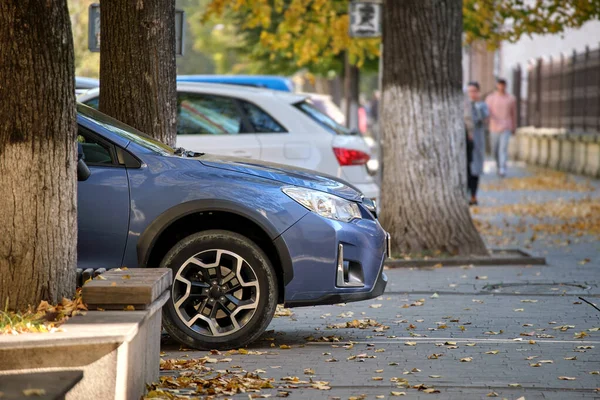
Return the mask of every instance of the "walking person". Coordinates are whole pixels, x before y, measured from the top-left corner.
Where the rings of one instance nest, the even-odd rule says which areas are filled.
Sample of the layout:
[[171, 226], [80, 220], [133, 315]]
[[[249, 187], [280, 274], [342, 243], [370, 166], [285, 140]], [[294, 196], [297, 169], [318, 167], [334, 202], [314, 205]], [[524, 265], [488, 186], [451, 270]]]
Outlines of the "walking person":
[[480, 87], [478, 82], [469, 82], [467, 89], [468, 98], [465, 104], [464, 115], [465, 128], [467, 137], [467, 157], [468, 187], [471, 197], [468, 205], [477, 205], [477, 192], [479, 180], [479, 176], [483, 174], [483, 167], [485, 155], [485, 125], [489, 114], [487, 104], [480, 99]]
[[496, 160], [497, 170], [498, 174], [503, 178], [506, 174], [506, 169], [508, 150], [508, 145], [511, 134], [516, 130], [516, 101], [514, 97], [506, 92], [506, 81], [503, 79], [498, 79], [496, 85], [496, 90], [486, 98], [486, 103], [488, 107], [490, 116], [490, 126], [489, 124], [492, 153]]

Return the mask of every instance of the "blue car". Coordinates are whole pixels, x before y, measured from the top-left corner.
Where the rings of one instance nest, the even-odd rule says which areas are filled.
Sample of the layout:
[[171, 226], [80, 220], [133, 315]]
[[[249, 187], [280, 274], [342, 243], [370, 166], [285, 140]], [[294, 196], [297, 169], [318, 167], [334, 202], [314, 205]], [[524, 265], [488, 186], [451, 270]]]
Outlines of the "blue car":
[[247, 86], [255, 87], [288, 92], [294, 92], [294, 86], [293, 81], [289, 78], [280, 76], [264, 75], [177, 75], [177, 81], [182, 82], [193, 82], [214, 83]]
[[78, 105], [78, 141], [79, 151], [78, 174], [78, 267], [95, 269], [120, 267], [171, 268], [174, 276], [170, 299], [164, 307], [164, 326], [171, 336], [190, 347], [206, 349], [239, 347], [253, 341], [267, 328], [279, 303], [291, 307], [359, 301], [383, 294], [387, 281], [382, 265], [388, 253], [389, 237], [377, 221], [375, 205], [341, 180], [306, 170], [251, 160], [215, 156], [172, 148], [87, 106]]

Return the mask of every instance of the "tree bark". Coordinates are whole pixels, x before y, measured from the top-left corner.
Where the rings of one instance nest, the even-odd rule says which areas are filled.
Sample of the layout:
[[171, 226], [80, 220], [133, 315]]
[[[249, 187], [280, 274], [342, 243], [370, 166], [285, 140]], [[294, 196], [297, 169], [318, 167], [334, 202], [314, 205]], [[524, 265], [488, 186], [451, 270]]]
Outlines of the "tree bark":
[[76, 180], [76, 163], [77, 159], [73, 40], [66, 0], [31, 1], [25, 0], [2, 0], [0, 4], [0, 294], [1, 308], [22, 309], [29, 305], [36, 306], [41, 299], [55, 303], [63, 297], [71, 297], [75, 291], [77, 223]]
[[100, 77], [101, 87], [99, 105], [101, 111], [144, 132], [165, 143], [174, 146], [176, 138], [176, 106], [175, 17], [175, 0], [103, 0], [101, 4], [101, 40]]
[[384, 6], [383, 37], [385, 48], [383, 59], [383, 107], [380, 120], [383, 131], [383, 173], [381, 198], [382, 206], [381, 219], [383, 226], [392, 234], [392, 246], [396, 253], [419, 254], [426, 252], [446, 252], [452, 254], [487, 254], [487, 250], [471, 219], [466, 198], [466, 147], [462, 108], [463, 104], [461, 62], [462, 4], [461, 0], [386, 0]]

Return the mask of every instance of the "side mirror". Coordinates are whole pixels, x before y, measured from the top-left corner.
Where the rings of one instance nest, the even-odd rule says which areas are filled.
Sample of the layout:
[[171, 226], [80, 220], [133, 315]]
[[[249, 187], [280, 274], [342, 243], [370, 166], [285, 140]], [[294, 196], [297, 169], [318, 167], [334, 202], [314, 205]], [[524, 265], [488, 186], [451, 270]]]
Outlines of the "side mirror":
[[78, 142], [78, 152], [77, 173], [78, 181], [84, 181], [88, 179], [91, 174], [91, 172], [88, 167], [84, 160], [85, 157], [83, 151], [82, 144]]

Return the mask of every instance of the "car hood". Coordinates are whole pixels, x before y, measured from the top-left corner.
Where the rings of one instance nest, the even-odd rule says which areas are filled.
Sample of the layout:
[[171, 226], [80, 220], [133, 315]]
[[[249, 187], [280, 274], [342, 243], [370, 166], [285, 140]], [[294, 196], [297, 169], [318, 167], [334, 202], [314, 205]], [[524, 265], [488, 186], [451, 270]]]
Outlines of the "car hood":
[[269, 162], [224, 156], [210, 155], [204, 155], [199, 161], [206, 166], [228, 170], [260, 177], [295, 186], [303, 187], [328, 193], [353, 201], [362, 201], [362, 195], [359, 190], [353, 187], [348, 183], [338, 178], [309, 170], [291, 166]]

